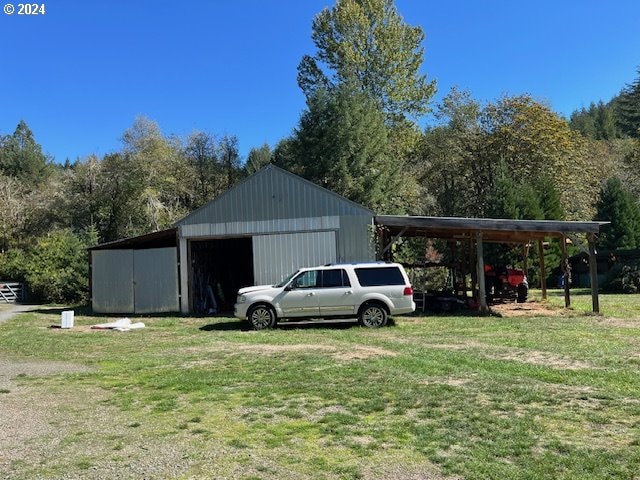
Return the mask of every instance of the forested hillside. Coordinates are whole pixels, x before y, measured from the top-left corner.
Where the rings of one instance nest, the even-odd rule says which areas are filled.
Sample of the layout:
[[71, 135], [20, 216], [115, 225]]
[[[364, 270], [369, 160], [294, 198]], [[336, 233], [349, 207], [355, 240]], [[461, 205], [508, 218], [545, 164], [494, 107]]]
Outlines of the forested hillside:
[[[35, 295], [50, 301], [80, 301], [85, 298], [87, 281], [86, 246], [166, 228], [190, 211], [219, 195], [245, 176], [272, 162], [383, 214], [409, 214], [530, 219], [613, 220], [616, 228], [604, 236], [608, 247], [640, 248], [640, 74], [607, 103], [599, 102], [573, 113], [567, 121], [548, 104], [525, 93], [483, 103], [464, 90], [452, 89], [438, 105], [432, 102], [437, 84], [422, 73], [424, 31], [419, 27], [405, 24], [392, 0], [338, 0], [334, 7], [321, 11], [313, 21], [312, 36], [317, 51], [300, 59], [298, 82], [308, 101], [293, 132], [272, 149], [267, 145], [255, 146], [246, 158], [240, 157], [237, 137], [196, 132], [185, 138], [163, 133], [158, 124], [142, 116], [123, 132], [121, 149], [101, 157], [91, 156], [73, 161], [49, 158], [26, 122], [18, 119], [15, 131], [0, 136], [0, 194], [4, 202], [0, 225], [0, 279], [26, 280]], [[427, 128], [421, 127], [429, 111], [434, 117]]]

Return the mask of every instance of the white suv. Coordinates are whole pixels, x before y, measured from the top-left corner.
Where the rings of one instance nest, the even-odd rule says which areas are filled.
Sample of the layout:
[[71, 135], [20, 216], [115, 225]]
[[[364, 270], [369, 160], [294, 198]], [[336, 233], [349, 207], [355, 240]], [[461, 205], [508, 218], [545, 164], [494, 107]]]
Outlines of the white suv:
[[362, 325], [373, 328], [386, 325], [389, 315], [409, 313], [414, 311], [413, 291], [405, 271], [399, 263], [374, 263], [332, 264], [311, 268], [303, 268], [295, 272], [279, 284], [248, 287], [239, 290], [235, 307], [235, 317], [242, 319], [247, 319], [255, 329], [271, 328], [281, 319], [324, 318], [358, 318]]

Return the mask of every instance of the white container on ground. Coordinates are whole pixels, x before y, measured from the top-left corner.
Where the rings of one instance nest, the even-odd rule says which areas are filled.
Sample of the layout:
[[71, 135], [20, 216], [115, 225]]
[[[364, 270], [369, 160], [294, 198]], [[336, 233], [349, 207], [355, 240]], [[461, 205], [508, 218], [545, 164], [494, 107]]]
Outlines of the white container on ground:
[[73, 328], [74, 324], [74, 311], [72, 310], [70, 311], [63, 311], [62, 313], [61, 324], [61, 328], [66, 329], [68, 329]]

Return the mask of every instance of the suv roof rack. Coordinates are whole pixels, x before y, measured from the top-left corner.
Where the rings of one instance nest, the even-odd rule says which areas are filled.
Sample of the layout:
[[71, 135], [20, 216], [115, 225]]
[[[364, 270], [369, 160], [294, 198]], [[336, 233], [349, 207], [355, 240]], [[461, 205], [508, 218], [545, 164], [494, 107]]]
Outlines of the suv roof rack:
[[326, 267], [333, 266], [352, 265], [371, 264], [388, 264], [393, 263], [395, 262], [385, 261], [369, 261], [365, 262], [346, 262], [332, 263], [328, 263], [324, 265], [322, 265]]

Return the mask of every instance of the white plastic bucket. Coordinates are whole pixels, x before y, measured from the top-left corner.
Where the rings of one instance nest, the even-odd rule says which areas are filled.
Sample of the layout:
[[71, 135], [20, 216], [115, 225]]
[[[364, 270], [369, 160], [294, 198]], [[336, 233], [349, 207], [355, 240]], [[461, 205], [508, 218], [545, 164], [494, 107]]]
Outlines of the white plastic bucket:
[[61, 328], [66, 329], [68, 329], [73, 328], [74, 322], [74, 311], [72, 310], [70, 311], [63, 311], [62, 313], [61, 324]]

